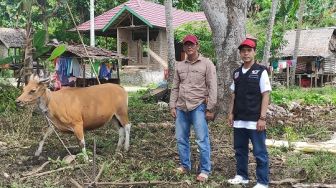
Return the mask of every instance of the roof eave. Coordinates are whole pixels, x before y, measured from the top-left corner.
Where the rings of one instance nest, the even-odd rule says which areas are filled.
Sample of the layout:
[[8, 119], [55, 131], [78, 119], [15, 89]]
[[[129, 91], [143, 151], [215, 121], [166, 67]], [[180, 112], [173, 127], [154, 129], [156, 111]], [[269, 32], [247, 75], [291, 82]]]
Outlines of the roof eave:
[[4, 41], [0, 36], [0, 41], [4, 44], [7, 49], [11, 48], [10, 47], [9, 44], [8, 44], [5, 42]]
[[119, 11], [119, 12], [113, 16], [111, 20], [106, 24], [102, 30], [102, 32], [105, 32], [119, 17], [120, 16], [121, 16], [123, 12], [128, 11], [134, 16], [135, 16], [146, 24], [148, 27], [153, 28], [153, 25], [147, 20], [138, 14], [129, 7], [126, 5], [120, 10]]

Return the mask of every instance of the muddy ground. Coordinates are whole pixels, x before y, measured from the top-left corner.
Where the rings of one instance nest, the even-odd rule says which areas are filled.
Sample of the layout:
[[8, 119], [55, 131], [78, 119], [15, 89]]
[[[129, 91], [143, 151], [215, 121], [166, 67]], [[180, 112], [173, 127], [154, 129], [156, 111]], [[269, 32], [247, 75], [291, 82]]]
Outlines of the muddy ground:
[[[178, 184], [161, 184], [152, 187], [230, 187], [225, 181], [235, 175], [235, 166], [234, 151], [232, 145], [232, 130], [225, 125], [225, 120], [220, 118], [210, 124], [213, 170], [208, 182], [204, 184], [200, 184], [195, 181], [198, 159], [193, 133], [191, 137], [192, 147], [192, 158], [194, 167], [191, 173], [187, 175], [178, 175], [173, 172], [178, 165], [178, 156], [176, 150], [173, 121], [170, 117], [167, 109], [158, 109], [156, 113], [143, 113], [151, 116], [162, 115], [154, 122], [134, 122], [131, 131], [131, 147], [129, 153], [114, 154], [118, 137], [117, 131], [112, 125], [108, 125], [98, 130], [87, 132], [85, 136], [90, 156], [90, 162], [84, 162], [78, 154], [77, 163], [73, 161], [71, 165], [82, 166], [79, 168], [69, 169], [35, 177], [23, 177], [24, 173], [29, 172], [45, 163], [51, 161], [39, 173], [58, 169], [69, 166], [61, 160], [68, 154], [54, 132], [47, 141], [40, 157], [34, 157], [34, 153], [41, 138], [41, 130], [47, 123], [41, 114], [34, 112], [31, 117], [27, 111], [20, 112], [16, 117], [2, 116], [0, 120], [0, 187], [75, 187], [70, 181], [71, 177], [81, 184], [91, 182], [93, 174], [92, 150], [94, 137], [97, 143], [97, 169], [105, 162], [106, 167], [98, 181], [103, 182], [121, 182], [119, 183], [146, 181], [161, 181], [174, 182]], [[334, 116], [336, 109], [332, 107], [323, 108], [313, 107], [317, 110], [312, 113], [303, 113], [299, 110], [292, 110], [294, 114], [289, 117], [272, 117], [269, 121], [270, 137], [277, 139], [284, 139], [284, 134], [279, 127], [286, 125], [299, 126], [303, 127], [308, 126], [328, 126], [323, 137], [318, 134], [307, 137], [308, 141], [315, 141], [326, 140], [336, 129], [336, 124]], [[300, 179], [304, 182], [310, 181], [304, 168], [289, 166], [286, 162], [286, 157], [293, 151], [287, 150], [282, 153], [270, 151], [270, 179], [275, 182], [289, 178]], [[74, 155], [80, 151], [74, 136], [70, 134], [59, 133], [65, 144]], [[251, 181], [255, 183], [255, 163], [251, 152], [249, 169]], [[333, 177], [325, 178], [322, 183], [336, 183]], [[290, 183], [279, 185], [271, 184], [270, 187], [292, 187]], [[149, 185], [134, 185], [125, 187], [149, 187]], [[252, 187], [254, 183], [250, 183], [248, 187]]]

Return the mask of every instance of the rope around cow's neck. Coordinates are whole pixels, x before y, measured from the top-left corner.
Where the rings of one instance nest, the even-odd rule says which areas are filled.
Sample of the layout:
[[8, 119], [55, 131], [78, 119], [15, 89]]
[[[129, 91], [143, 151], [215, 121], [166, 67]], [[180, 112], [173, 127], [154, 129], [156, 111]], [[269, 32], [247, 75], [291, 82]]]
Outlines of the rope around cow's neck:
[[40, 109], [44, 114], [48, 114], [48, 105], [50, 101], [50, 90], [46, 88], [44, 93], [38, 98], [38, 105]]
[[[57, 132], [55, 128], [55, 125], [52, 120], [48, 117], [47, 113], [45, 113], [45, 116], [47, 120], [49, 126], [52, 127], [53, 130], [64, 147], [70, 156], [72, 156], [72, 154], [67, 147]], [[91, 179], [80, 166], [78, 166], [78, 167], [86, 177], [87, 178], [88, 178], [91, 183], [92, 181]], [[76, 159], [75, 157], [74, 160], [77, 165], [78, 164], [80, 163], [76, 160]]]

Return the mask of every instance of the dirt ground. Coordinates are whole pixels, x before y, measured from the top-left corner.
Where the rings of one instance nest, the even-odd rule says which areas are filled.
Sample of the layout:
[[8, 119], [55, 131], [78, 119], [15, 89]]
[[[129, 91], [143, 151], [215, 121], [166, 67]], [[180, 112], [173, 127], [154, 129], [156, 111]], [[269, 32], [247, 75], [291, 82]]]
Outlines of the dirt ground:
[[[210, 124], [213, 170], [208, 182], [204, 184], [200, 184], [195, 181], [198, 161], [198, 155], [194, 135], [191, 135], [193, 169], [191, 173], [186, 175], [178, 175], [173, 171], [178, 165], [178, 157], [174, 135], [175, 131], [172, 120], [169, 116], [168, 110], [162, 110], [158, 113], [165, 113], [167, 118], [154, 123], [134, 123], [131, 130], [131, 147], [128, 153], [114, 154], [118, 137], [117, 131], [112, 125], [108, 125], [98, 130], [87, 132], [85, 136], [90, 159], [87, 163], [77, 156], [77, 164], [73, 161], [71, 165], [81, 165], [81, 168], [69, 169], [35, 177], [24, 177], [24, 173], [29, 172], [45, 163], [49, 162], [39, 173], [70, 166], [60, 160], [68, 154], [54, 132], [48, 139], [40, 157], [34, 157], [34, 153], [41, 138], [41, 131], [46, 122], [40, 114], [34, 113], [31, 120], [20, 118], [16, 121], [30, 121], [31, 126], [27, 126], [25, 135], [17, 136], [17, 133], [11, 131], [11, 122], [5, 119], [0, 119], [1, 134], [0, 139], [0, 187], [75, 187], [70, 181], [71, 177], [81, 184], [91, 182], [93, 178], [93, 164], [92, 160], [93, 140], [96, 139], [97, 173], [101, 165], [105, 162], [106, 166], [98, 182], [118, 182], [161, 181], [174, 182], [178, 184], [161, 184], [152, 187], [231, 187], [225, 181], [235, 175], [235, 166], [234, 151], [232, 145], [232, 130], [227, 127], [224, 119], [218, 119]], [[305, 179], [306, 173], [300, 168], [291, 168], [286, 165], [284, 157], [270, 154], [270, 179], [275, 182], [289, 178]], [[303, 125], [307, 123], [317, 124], [322, 122], [304, 113], [298, 113], [295, 118], [287, 119], [290, 123]], [[65, 144], [73, 154], [80, 153], [74, 135], [59, 133]], [[336, 110], [331, 108], [327, 114], [321, 110], [325, 118], [323, 123], [328, 125], [332, 131], [336, 131], [334, 116]], [[250, 159], [249, 170], [251, 182], [248, 187], [252, 187], [255, 182], [255, 170], [256, 164], [250, 151]], [[279, 185], [271, 184], [270, 187], [292, 187], [290, 183]], [[269, 126], [278, 126], [279, 119], [272, 119]], [[123, 187], [149, 187], [149, 185], [120, 186]], [[326, 180], [326, 182], [335, 183], [335, 180]], [[286, 122], [286, 117], [281, 120]], [[315, 113], [314, 117], [320, 115]]]

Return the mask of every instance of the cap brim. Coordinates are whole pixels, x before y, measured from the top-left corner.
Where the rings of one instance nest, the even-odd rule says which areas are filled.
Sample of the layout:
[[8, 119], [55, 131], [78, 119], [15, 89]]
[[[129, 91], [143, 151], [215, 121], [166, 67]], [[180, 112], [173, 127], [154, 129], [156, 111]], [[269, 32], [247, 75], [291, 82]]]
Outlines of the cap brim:
[[238, 47], [239, 50], [243, 48], [243, 47], [247, 47], [255, 49], [255, 47], [245, 44], [241, 45]]
[[190, 40], [187, 40], [183, 41], [183, 44], [187, 43], [185, 42], [190, 42], [194, 44], [197, 44], [197, 42]]

